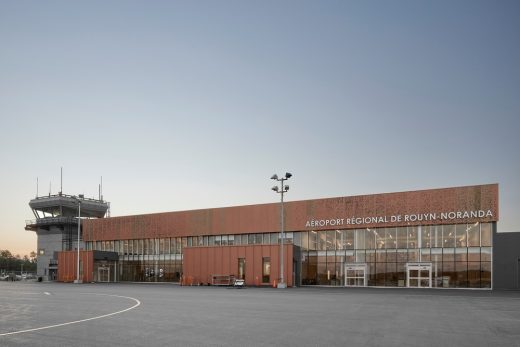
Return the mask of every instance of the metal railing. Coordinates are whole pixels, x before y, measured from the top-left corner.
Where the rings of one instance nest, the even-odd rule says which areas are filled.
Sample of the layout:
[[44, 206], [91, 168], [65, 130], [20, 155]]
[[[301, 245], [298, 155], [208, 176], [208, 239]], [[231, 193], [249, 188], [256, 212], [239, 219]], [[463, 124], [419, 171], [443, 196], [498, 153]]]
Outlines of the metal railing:
[[33, 199], [34, 200], [41, 200], [50, 198], [61, 197], [69, 198], [74, 199], [78, 199], [83, 201], [87, 201], [100, 202], [105, 203], [105, 201], [104, 200], [94, 199], [96, 198], [81, 197], [73, 195], [63, 194], [50, 194], [48, 195], [38, 196]]
[[77, 217], [48, 217], [44, 218], [30, 220], [26, 220], [26, 227], [29, 226], [38, 225], [38, 226], [42, 225], [63, 224], [77, 224]]

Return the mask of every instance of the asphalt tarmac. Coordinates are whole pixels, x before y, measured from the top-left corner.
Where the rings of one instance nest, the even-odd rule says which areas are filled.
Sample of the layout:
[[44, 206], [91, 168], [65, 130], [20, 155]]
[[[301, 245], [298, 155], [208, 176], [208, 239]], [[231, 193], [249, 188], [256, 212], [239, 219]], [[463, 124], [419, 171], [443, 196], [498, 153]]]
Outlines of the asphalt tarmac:
[[182, 287], [172, 284], [78, 284], [23, 282], [0, 282], [0, 346], [255, 346], [498, 346], [520, 346], [520, 291], [506, 291], [355, 288], [298, 288], [282, 289], [262, 288]]

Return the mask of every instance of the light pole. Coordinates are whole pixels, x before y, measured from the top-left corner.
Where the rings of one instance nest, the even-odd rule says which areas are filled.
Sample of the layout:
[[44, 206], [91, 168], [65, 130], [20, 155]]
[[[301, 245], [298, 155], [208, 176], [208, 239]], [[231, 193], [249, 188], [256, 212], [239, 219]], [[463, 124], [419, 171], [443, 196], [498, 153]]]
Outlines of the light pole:
[[293, 174], [286, 172], [285, 177], [279, 178], [277, 174], [275, 174], [270, 178], [279, 182], [280, 182], [280, 188], [277, 186], [272, 187], [272, 190], [276, 192], [281, 194], [281, 222], [280, 249], [280, 280], [277, 285], [277, 288], [286, 288], [287, 286], [284, 279], [284, 199], [284, 195], [289, 189], [289, 185], [284, 185], [284, 181], [289, 179]]
[[73, 283], [83, 283], [80, 279], [80, 237], [81, 217], [81, 201], [77, 198], [75, 198], [78, 204], [78, 220], [77, 241], [77, 262], [76, 264], [77, 268], [76, 275], [76, 279]]

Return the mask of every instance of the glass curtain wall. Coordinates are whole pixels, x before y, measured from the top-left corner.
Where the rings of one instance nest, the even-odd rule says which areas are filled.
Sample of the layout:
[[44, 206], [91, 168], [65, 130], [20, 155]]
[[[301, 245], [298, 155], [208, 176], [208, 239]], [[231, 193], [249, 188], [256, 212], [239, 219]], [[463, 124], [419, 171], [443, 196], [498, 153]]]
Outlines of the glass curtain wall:
[[344, 264], [358, 263], [367, 265], [368, 286], [406, 287], [406, 264], [414, 262], [432, 263], [432, 287], [465, 288], [491, 288], [492, 233], [493, 223], [476, 223], [469, 224], [384, 228], [344, 230], [310, 231], [295, 233], [294, 244], [301, 247], [302, 261], [302, 285], [317, 285], [344, 286]]
[[[470, 224], [339, 230], [286, 232], [284, 243], [301, 247], [301, 285], [316, 285], [345, 286], [345, 264], [366, 264], [368, 286], [406, 287], [406, 264], [412, 262], [424, 262], [432, 264], [432, 287], [465, 288], [491, 288], [492, 235], [493, 223], [476, 223]], [[170, 282], [178, 282], [182, 273], [182, 249], [187, 247], [222, 246], [270, 244], [280, 244], [280, 233], [257, 233], [248, 234], [162, 238], [130, 240], [96, 241], [87, 242], [87, 249], [92, 250], [112, 251], [119, 254], [118, 277], [119, 281]], [[266, 259], [266, 278], [268, 264]]]

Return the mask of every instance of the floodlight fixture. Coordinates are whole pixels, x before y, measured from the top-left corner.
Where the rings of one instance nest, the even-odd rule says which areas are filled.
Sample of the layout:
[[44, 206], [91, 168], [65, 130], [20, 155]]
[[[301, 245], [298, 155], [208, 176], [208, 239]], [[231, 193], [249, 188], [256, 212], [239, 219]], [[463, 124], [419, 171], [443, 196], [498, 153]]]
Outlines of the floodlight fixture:
[[281, 197], [280, 212], [280, 226], [281, 224], [280, 231], [280, 253], [279, 262], [280, 266], [279, 281], [277, 284], [277, 288], [286, 288], [286, 284], [284, 278], [284, 238], [285, 240], [284, 231], [284, 195], [289, 189], [289, 185], [284, 185], [284, 181], [292, 177], [292, 173], [286, 172], [284, 177], [279, 178], [277, 174], [272, 175], [271, 179], [275, 180], [280, 182], [280, 186], [275, 186], [270, 188], [277, 193], [280, 193]]

